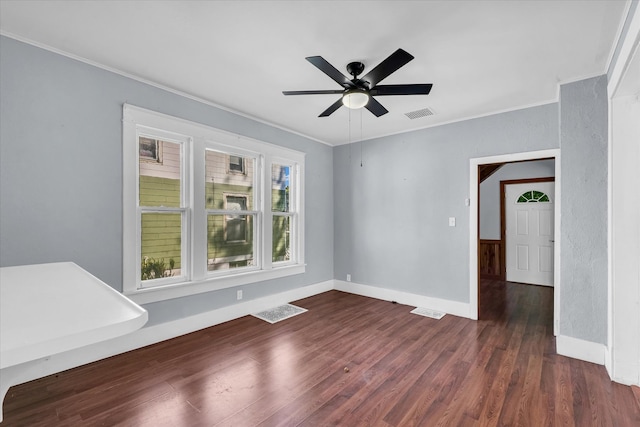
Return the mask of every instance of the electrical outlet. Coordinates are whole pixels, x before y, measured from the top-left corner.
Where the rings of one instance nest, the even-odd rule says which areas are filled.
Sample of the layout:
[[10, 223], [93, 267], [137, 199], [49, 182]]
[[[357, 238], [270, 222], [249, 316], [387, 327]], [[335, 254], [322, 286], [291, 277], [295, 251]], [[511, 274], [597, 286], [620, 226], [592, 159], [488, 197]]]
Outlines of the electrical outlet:
[[243, 291], [241, 290], [237, 290], [237, 300], [242, 300], [243, 298]]
[[351, 282], [351, 274], [347, 274], [346, 276], [346, 280], [349, 282]]

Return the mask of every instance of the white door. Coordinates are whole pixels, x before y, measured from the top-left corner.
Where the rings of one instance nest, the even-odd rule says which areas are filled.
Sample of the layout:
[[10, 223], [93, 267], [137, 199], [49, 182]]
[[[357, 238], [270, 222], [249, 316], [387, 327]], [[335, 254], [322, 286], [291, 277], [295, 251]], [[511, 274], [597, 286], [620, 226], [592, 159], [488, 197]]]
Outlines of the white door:
[[554, 234], [554, 182], [540, 182], [536, 183], [510, 184], [505, 186], [506, 245], [506, 277], [507, 281], [553, 286]]

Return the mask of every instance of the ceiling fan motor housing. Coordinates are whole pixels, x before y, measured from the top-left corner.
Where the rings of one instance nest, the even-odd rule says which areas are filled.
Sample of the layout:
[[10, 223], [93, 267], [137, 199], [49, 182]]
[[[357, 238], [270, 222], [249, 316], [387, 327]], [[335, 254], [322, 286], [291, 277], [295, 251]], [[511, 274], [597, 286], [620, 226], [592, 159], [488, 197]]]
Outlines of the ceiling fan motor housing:
[[351, 62], [346, 67], [348, 72], [355, 78], [362, 73], [365, 67], [363, 63], [359, 62]]

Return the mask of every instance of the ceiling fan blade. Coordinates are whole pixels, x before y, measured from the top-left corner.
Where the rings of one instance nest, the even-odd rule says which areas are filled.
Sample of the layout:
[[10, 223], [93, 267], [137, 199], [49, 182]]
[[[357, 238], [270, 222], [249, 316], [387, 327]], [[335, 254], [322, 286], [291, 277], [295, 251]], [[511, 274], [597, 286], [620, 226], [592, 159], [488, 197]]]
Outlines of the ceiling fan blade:
[[282, 93], [285, 95], [304, 95], [325, 94], [341, 94], [345, 91], [343, 90], [305, 90], [301, 91], [283, 91]]
[[369, 83], [369, 88], [373, 88], [378, 83], [409, 62], [414, 58], [413, 56], [402, 49], [398, 49], [365, 75], [364, 77], [360, 78], [360, 81], [367, 82]]
[[342, 98], [340, 98], [328, 108], [319, 115], [319, 117], [327, 117], [330, 115], [343, 105], [342, 100]]
[[399, 84], [397, 85], [382, 85], [376, 86], [369, 91], [372, 96], [403, 95], [427, 95], [431, 92], [432, 84]]
[[365, 107], [367, 109], [377, 117], [379, 117], [389, 112], [388, 111], [384, 106], [378, 102], [378, 101], [371, 97], [368, 103]]
[[328, 62], [320, 56], [312, 56], [306, 58], [308, 61], [343, 87], [348, 88], [355, 87], [355, 84]]

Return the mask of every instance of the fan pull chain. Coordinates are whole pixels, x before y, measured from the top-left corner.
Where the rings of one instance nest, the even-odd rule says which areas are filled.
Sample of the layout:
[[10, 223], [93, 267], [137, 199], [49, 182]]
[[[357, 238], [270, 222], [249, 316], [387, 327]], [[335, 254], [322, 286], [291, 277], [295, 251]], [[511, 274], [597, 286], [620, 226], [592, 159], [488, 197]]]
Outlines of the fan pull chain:
[[349, 109], [348, 114], [348, 128], [349, 150], [349, 165], [351, 164], [352, 146], [351, 126], [351, 109]]
[[363, 149], [362, 130], [362, 109], [360, 109], [360, 157], [361, 163], [360, 161], [360, 166], [363, 167]]

